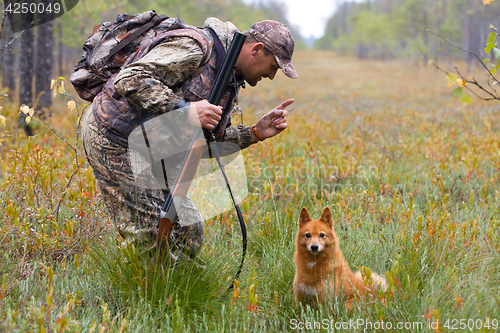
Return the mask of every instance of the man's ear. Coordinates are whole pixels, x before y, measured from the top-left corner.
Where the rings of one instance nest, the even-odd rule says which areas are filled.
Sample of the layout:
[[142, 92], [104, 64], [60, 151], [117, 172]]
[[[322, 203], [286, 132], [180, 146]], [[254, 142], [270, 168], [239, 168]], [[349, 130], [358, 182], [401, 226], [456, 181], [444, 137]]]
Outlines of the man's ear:
[[327, 226], [332, 227], [333, 227], [333, 218], [330, 210], [329, 207], [325, 207], [324, 209], [321, 217], [320, 220], [324, 222]]
[[311, 218], [309, 214], [307, 209], [304, 207], [303, 207], [300, 214], [299, 219], [299, 227], [304, 225], [311, 221]]
[[264, 43], [260, 42], [255, 42], [257, 43], [253, 44], [251, 51], [252, 56], [256, 56], [259, 52], [264, 52]]

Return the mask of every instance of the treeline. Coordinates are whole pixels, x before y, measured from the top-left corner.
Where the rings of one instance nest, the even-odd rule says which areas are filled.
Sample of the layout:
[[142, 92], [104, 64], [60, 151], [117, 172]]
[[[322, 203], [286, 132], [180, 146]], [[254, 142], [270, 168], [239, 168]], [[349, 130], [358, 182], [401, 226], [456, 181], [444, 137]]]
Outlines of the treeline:
[[[224, 21], [232, 21], [241, 31], [249, 28], [252, 23], [266, 19], [274, 19], [283, 22], [289, 26], [297, 37], [297, 32], [287, 21], [285, 17], [284, 6], [275, 0], [262, 1], [254, 5], [247, 4], [240, 0], [125, 0], [103, 1], [79, 0], [78, 4], [66, 14], [50, 22], [16, 33], [12, 32], [5, 9], [0, 26], [0, 52], [1, 86], [0, 90], [2, 94], [8, 93], [11, 99], [18, 99], [20, 104], [35, 106], [38, 113], [51, 107], [50, 81], [60, 76], [68, 78], [74, 66], [81, 56], [83, 42], [92, 32], [94, 25], [104, 21], [115, 21], [118, 14], [124, 13], [133, 14], [153, 9], [160, 14], [165, 14], [171, 17], [181, 17], [186, 23], [197, 26], [202, 26], [206, 17], [215, 16]], [[29, 22], [36, 22], [38, 16], [27, 13], [17, 19]], [[56, 0], [38, 0], [48, 4]], [[24, 119], [20, 119], [21, 125]]]
[[[396, 58], [410, 59], [416, 62], [422, 62], [426, 63], [430, 60], [438, 61], [443, 55], [439, 38], [426, 31], [426, 27], [434, 33], [439, 33], [452, 44], [471, 51], [481, 57], [485, 57], [484, 49], [488, 35], [491, 31], [490, 24], [500, 28], [500, 1], [496, 1], [485, 7], [481, 0], [366, 0], [365, 2], [339, 1], [337, 10], [327, 23], [324, 36], [315, 43], [316, 48], [334, 50], [342, 54], [355, 55], [361, 59], [370, 58], [388, 60]], [[464, 58], [470, 64], [473, 59], [473, 55], [448, 46], [444, 42], [445, 52], [455, 59]]]

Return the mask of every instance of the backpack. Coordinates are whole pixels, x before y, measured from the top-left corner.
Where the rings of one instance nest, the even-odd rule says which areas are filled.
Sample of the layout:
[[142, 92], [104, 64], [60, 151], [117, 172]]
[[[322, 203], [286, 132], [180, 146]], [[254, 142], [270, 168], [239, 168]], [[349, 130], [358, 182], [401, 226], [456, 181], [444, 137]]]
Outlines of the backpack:
[[[70, 80], [79, 96], [86, 101], [92, 102], [110, 78], [119, 72], [122, 67], [142, 56], [154, 46], [150, 43], [155, 39], [157, 45], [161, 38], [171, 35], [188, 36], [196, 38], [202, 44], [207, 44], [200, 40], [204, 38], [195, 32], [196, 28], [188, 25], [180, 18], [170, 18], [165, 15], [158, 15], [153, 9], [146, 12], [134, 15], [120, 14], [115, 22], [103, 22], [94, 27], [92, 35], [84, 42], [82, 59], [77, 63], [71, 76]], [[209, 60], [209, 51], [204, 49], [206, 57], [202, 60], [202, 65]]]

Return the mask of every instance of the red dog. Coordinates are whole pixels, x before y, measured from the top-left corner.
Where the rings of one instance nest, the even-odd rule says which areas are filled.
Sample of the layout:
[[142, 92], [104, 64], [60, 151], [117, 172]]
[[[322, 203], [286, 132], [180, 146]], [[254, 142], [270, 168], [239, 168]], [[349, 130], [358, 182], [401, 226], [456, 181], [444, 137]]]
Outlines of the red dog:
[[[339, 246], [339, 240], [333, 229], [333, 220], [330, 209], [325, 207], [320, 220], [312, 220], [306, 208], [302, 209], [299, 219], [299, 228], [296, 238], [296, 250], [294, 256], [296, 271], [294, 282], [294, 290], [296, 302], [324, 303], [327, 293], [327, 283], [329, 286], [328, 290], [331, 296], [343, 296], [346, 301], [345, 305], [346, 309], [351, 309], [353, 300], [357, 298], [363, 298], [367, 289], [364, 282], [360, 271], [353, 273], [345, 259]], [[378, 285], [385, 291], [388, 285], [384, 278], [375, 273], [371, 273], [371, 277], [374, 287]]]

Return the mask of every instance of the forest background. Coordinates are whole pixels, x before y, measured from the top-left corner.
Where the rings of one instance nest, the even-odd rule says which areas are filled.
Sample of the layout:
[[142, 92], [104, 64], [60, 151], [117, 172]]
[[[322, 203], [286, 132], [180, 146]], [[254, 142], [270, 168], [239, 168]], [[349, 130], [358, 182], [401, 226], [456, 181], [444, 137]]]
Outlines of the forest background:
[[[269, 0], [250, 3], [239, 0], [221, 1], [198, 0], [194, 1], [168, 0], [127, 1], [123, 0], [96, 3], [86, 0], [80, 0], [74, 9], [53, 21], [17, 34], [12, 32], [4, 9], [0, 33], [2, 38], [1, 57], [2, 86], [8, 90], [12, 98], [17, 90], [21, 104], [33, 105], [36, 99], [39, 110], [50, 107], [51, 100], [49, 92], [50, 78], [54, 76], [68, 77], [74, 63], [80, 58], [82, 41], [88, 36], [93, 26], [102, 21], [113, 21], [118, 13], [135, 13], [154, 8], [159, 12], [181, 17], [189, 24], [200, 26], [206, 17], [213, 16], [232, 21], [237, 27], [244, 30], [254, 22], [264, 19], [276, 19], [288, 25], [296, 38], [298, 50], [310, 47], [315, 49], [332, 50], [342, 55], [351, 55], [361, 59], [377, 59], [388, 61], [399, 59], [409, 63], [426, 65], [430, 59], [437, 63], [444, 59], [443, 50], [453, 59], [464, 59], [468, 65], [467, 71], [472, 71], [475, 65], [473, 53], [464, 52], [445, 44], [443, 49], [438, 38], [427, 32], [426, 28], [443, 36], [455, 44], [480, 56], [484, 56], [483, 48], [487, 41], [490, 24], [498, 26], [500, 5], [497, 1], [483, 7], [482, 0], [408, 0], [401, 1], [387, 0], [350, 1], [335, 0], [336, 10], [328, 21], [323, 36], [317, 40], [307, 36], [301, 36], [297, 26], [286, 18], [286, 5], [278, 0]], [[37, 20], [28, 13], [21, 18], [29, 22]], [[53, 0], [43, 0], [42, 3], [48, 4]]]
[[[499, 232], [500, 118], [497, 104], [476, 98], [465, 102], [454, 98], [473, 85], [464, 81], [474, 77], [492, 92], [498, 87], [481, 64], [497, 69], [499, 55], [496, 47], [494, 28], [500, 26], [500, 3], [478, 0], [406, 0], [336, 1], [337, 9], [327, 24], [323, 38], [313, 41], [300, 34], [293, 22], [287, 22], [284, 5], [280, 2], [202, 1], [80, 1], [74, 9], [54, 21], [19, 33], [10, 33], [8, 20], [2, 20], [0, 127], [0, 331], [137, 331], [262, 332], [307, 331], [297, 328], [326, 319], [329, 326], [359, 317], [374, 323], [410, 324], [405, 331], [498, 331], [500, 300], [500, 236]], [[208, 15], [231, 21], [241, 30], [262, 19], [276, 19], [289, 25], [298, 43], [293, 60], [301, 79], [288, 80], [279, 74], [273, 82], [262, 82], [254, 89], [246, 89], [241, 97], [246, 125], [256, 121], [263, 111], [289, 97], [295, 97], [289, 118], [290, 129], [275, 139], [251, 147], [244, 152], [249, 192], [241, 206], [249, 229], [249, 247], [243, 273], [231, 293], [226, 291], [241, 257], [241, 238], [235, 217], [229, 212], [207, 221], [207, 239], [201, 258], [207, 266], [201, 270], [198, 264], [166, 268], [153, 280], [155, 293], [149, 293], [146, 284], [147, 263], [131, 248], [123, 247], [104, 206], [92, 172], [82, 152], [78, 125], [85, 103], [77, 98], [68, 81], [74, 65], [81, 57], [81, 45], [97, 22], [115, 20], [117, 13], [135, 13], [154, 8], [161, 14], [182, 17], [188, 24], [201, 25]], [[303, 205], [316, 217], [326, 205], [332, 209], [344, 253], [353, 268], [367, 266], [389, 278], [389, 292], [376, 294], [351, 314], [344, 310], [340, 299], [317, 309], [296, 306], [293, 299], [293, 254], [297, 215]], [[427, 31], [426, 27], [466, 51], [459, 50]], [[460, 69], [463, 80], [447, 60], [446, 55]], [[446, 74], [428, 64], [438, 65]]]

